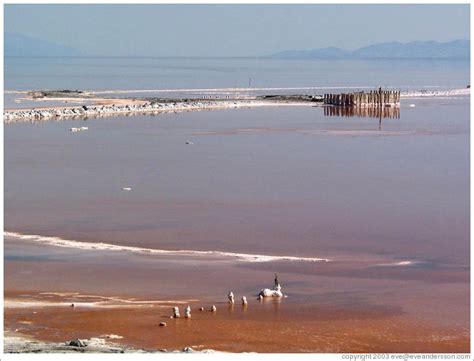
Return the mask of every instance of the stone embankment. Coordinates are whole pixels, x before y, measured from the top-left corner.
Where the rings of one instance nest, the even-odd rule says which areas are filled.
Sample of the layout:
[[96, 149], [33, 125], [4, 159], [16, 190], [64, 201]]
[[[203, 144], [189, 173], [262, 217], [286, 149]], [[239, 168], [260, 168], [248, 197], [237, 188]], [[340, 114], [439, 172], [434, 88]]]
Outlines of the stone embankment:
[[229, 108], [243, 106], [251, 106], [253, 102], [240, 100], [238, 101], [191, 101], [169, 102], [157, 103], [159, 102], [148, 102], [141, 104], [137, 104], [117, 105], [113, 104], [109, 105], [87, 105], [71, 107], [58, 107], [46, 108], [26, 109], [8, 110], [4, 111], [4, 123], [21, 121], [44, 120], [58, 118], [95, 117], [99, 116], [116, 115], [134, 113], [154, 113], [204, 109]]
[[285, 105], [315, 105], [315, 102], [322, 102], [322, 98], [315, 96], [292, 95], [292, 96], [268, 96], [242, 99], [243, 98], [222, 100], [216, 99], [205, 100], [181, 99], [172, 100], [155, 98], [138, 100], [132, 98], [129, 103], [124, 104], [123, 99], [117, 99], [117, 104], [113, 104], [113, 100], [107, 99], [111, 104], [78, 105], [80, 106], [40, 108], [8, 110], [4, 110], [4, 123], [23, 121], [35, 121], [57, 119], [57, 120], [77, 118], [91, 118], [118, 115], [143, 114], [156, 114], [164, 112], [170, 112], [202, 110], [221, 109], [244, 107], [251, 107]]

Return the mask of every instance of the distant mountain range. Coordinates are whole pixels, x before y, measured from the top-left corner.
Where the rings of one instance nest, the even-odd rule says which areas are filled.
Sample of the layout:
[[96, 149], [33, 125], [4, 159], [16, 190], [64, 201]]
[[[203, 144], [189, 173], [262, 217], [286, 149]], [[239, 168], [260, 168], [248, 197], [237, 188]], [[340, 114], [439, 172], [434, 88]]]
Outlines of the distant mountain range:
[[4, 56], [17, 56], [19, 57], [36, 56], [44, 57], [49, 56], [53, 57], [56, 56], [78, 56], [83, 55], [79, 51], [73, 48], [58, 44], [23, 35], [16, 33], [5, 33], [4, 34]]
[[270, 55], [271, 58], [294, 59], [423, 59], [470, 59], [470, 40], [455, 40], [448, 42], [442, 43], [435, 41], [416, 41], [407, 43], [393, 42], [388, 42], [375, 44], [350, 51], [334, 47], [330, 47], [307, 50], [291, 50], [280, 52]]
[[[435, 41], [416, 41], [407, 43], [393, 42], [378, 43], [351, 51], [334, 47], [330, 47], [307, 50], [289, 50], [276, 53], [268, 56], [272, 58], [291, 59], [420, 59], [424, 58], [431, 59], [470, 59], [470, 40], [454, 40], [454, 41], [442, 43]], [[83, 56], [86, 55], [74, 48], [51, 42], [16, 33], [10, 33], [6, 32], [4, 35], [4, 55], [21, 57], [34, 56], [45, 57], [49, 56], [53, 57], [62, 56]]]

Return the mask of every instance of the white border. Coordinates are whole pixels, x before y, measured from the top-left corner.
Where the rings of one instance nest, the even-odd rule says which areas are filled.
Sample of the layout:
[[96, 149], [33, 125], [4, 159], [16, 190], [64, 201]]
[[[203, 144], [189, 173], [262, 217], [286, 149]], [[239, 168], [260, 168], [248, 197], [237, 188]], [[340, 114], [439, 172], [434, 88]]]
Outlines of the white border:
[[[0, 359], [11, 360], [61, 360], [66, 357], [70, 360], [74, 359], [79, 360], [104, 360], [129, 359], [139, 360], [161, 358], [172, 360], [187, 358], [213, 360], [240, 360], [244, 358], [250, 360], [286, 360], [296, 358], [300, 360], [348, 360], [348, 354], [218, 354], [108, 354], [101, 355], [97, 354], [55, 354], [3, 354], [3, 337], [0, 337]], [[409, 0], [389, 1], [362, 0], [358, 1], [343, 0], [335, 1], [322, 1], [300, 0], [293, 2], [278, 0], [264, 0], [254, 1], [250, 0], [230, 1], [215, 0], [197, 1], [183, 1], [173, 0], [163, 1], [141, 0], [135, 3], [130, 1], [118, 0], [87, 1], [81, 0], [68, 0], [67, 4], [190, 4], [223, 4], [227, 5], [242, 4], [287, 4], [291, 5], [304, 4], [381, 4], [385, 5], [394, 4], [472, 4], [473, 0], [465, 0], [452, 2], [436, 0], [423, 0], [413, 1]], [[46, 2], [26, 1], [28, 0], [2, 1], [2, 5], [9, 4], [66, 4], [63, 0], [50, 0]], [[471, 333], [471, 354], [473, 350], [473, 315], [474, 295], [471, 276], [471, 287], [470, 291], [471, 299], [470, 327]], [[1, 74], [2, 88], [4, 85], [3, 42], [3, 35], [0, 41], [2, 54], [1, 61]], [[3, 145], [1, 151], [1, 176], [0, 183], [3, 190], [4, 168]], [[470, 169], [470, 180], [471, 190], [473, 183], [473, 173], [472, 161], [474, 153], [471, 146], [470, 153], [471, 164]], [[4, 282], [3, 277], [4, 264], [3, 259], [3, 246], [0, 251], [2, 275], [0, 282], [2, 290]], [[0, 223], [3, 229], [4, 213], [3, 191], [2, 198]], [[471, 235], [471, 243], [470, 254], [472, 271], [474, 264], [474, 254]], [[357, 360], [365, 360], [375, 359], [373, 354], [367, 354], [365, 359], [362, 354]], [[471, 229], [474, 219], [472, 205], [472, 192], [470, 192], [471, 208]], [[4, 326], [3, 307], [0, 306], [1, 324], [2, 331]], [[2, 27], [3, 29], [4, 5], [0, 11]], [[474, 114], [471, 97], [471, 104], [470, 115], [472, 120]], [[0, 131], [2, 141], [4, 136], [3, 121]], [[386, 355], [392, 360], [391, 356], [399, 357], [399, 354], [379, 354]], [[473, 127], [471, 125], [470, 136], [472, 141], [474, 133]], [[415, 356], [415, 358], [406, 358], [416, 360], [417, 354], [406, 354], [407, 357]], [[2, 95], [0, 105], [3, 113], [4, 105]], [[474, 32], [471, 25], [471, 40]], [[472, 85], [472, 61], [471, 64], [471, 81]], [[471, 60], [473, 50], [471, 46]], [[1, 305], [3, 306], [3, 292]]]

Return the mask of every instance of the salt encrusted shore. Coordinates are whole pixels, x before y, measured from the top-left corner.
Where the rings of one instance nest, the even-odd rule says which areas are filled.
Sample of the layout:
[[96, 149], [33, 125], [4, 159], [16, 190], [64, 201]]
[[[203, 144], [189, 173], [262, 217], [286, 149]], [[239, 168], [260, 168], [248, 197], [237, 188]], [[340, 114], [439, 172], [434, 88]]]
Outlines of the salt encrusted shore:
[[4, 353], [144, 353], [146, 351], [129, 348], [111, 343], [99, 338], [93, 338], [85, 340], [74, 340], [62, 342], [51, 342], [39, 341], [29, 337], [28, 336], [6, 331], [4, 337]]
[[186, 347], [181, 350], [171, 350], [163, 349], [155, 351], [132, 348], [114, 343], [102, 338], [76, 339], [63, 342], [49, 342], [36, 340], [28, 336], [16, 333], [7, 330], [4, 335], [4, 353], [22, 353], [86, 353], [215, 353], [215, 350], [209, 350], [196, 351], [190, 347]]
[[298, 99], [279, 99], [262, 97], [254, 99], [214, 100], [190, 100], [168, 101], [152, 101], [138, 102], [131, 100], [129, 104], [120, 104], [86, 105], [67, 107], [59, 107], [5, 110], [3, 115], [5, 123], [24, 121], [34, 121], [56, 119], [100, 117], [116, 115], [141, 114], [157, 114], [167, 112], [173, 112], [203, 110], [256, 107], [273, 106], [316, 106], [316, 100], [296, 98]]

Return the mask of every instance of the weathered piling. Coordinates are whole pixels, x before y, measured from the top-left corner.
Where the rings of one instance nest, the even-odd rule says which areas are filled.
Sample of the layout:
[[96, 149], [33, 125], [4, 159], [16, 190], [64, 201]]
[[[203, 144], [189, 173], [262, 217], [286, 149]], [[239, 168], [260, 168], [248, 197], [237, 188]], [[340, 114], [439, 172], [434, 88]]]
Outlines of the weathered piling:
[[323, 100], [324, 104], [348, 107], [360, 106], [361, 107], [384, 107], [399, 106], [400, 102], [400, 91], [388, 90], [383, 90], [380, 87], [378, 90], [367, 92], [358, 92], [334, 94], [324, 94]]

